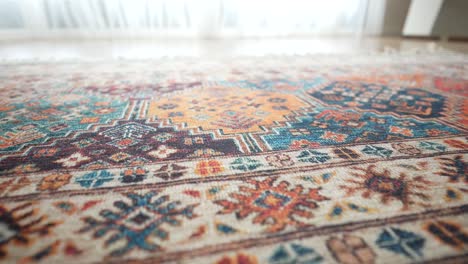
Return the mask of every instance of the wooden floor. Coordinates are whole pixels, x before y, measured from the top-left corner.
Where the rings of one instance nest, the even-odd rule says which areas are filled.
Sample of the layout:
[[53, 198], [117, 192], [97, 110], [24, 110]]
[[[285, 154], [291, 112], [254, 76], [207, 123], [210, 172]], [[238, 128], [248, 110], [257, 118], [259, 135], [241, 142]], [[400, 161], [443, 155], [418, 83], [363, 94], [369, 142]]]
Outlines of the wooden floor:
[[151, 40], [81, 41], [66, 40], [62, 41], [0, 41], [0, 60], [27, 60], [34, 59], [47, 60], [51, 58], [56, 59], [98, 59], [127, 58], [156, 58], [166, 56], [171, 57], [175, 56], [204, 57], [210, 58], [244, 56], [259, 56], [269, 54], [275, 54], [340, 53], [357, 53], [371, 51], [382, 51], [386, 49], [401, 51], [408, 51], [418, 49], [432, 49], [441, 47], [450, 50], [468, 54], [468, 42], [447, 42], [392, 38], [313, 38], [311, 39], [281, 39], [209, 40], [190, 41], [186, 40]]

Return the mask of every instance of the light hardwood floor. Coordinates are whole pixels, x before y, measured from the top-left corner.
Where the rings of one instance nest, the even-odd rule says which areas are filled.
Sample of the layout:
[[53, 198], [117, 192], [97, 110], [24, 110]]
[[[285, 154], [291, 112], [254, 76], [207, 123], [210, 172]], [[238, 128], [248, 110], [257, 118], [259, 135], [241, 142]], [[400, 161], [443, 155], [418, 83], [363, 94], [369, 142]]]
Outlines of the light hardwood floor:
[[259, 56], [269, 54], [275, 54], [340, 53], [357, 53], [371, 51], [381, 51], [385, 49], [391, 49], [401, 51], [439, 47], [468, 54], [468, 42], [447, 42], [392, 38], [338, 38], [285, 39], [250, 39], [200, 40], [196, 41], [184, 40], [119, 40], [109, 41], [97, 40], [93, 41], [87, 40], [37, 41], [0, 41], [0, 60], [27, 60], [34, 59], [47, 60], [51, 58], [58, 59], [98, 59], [131, 58], [151, 58], [181, 56], [214, 58], [221, 57], [250, 56]]

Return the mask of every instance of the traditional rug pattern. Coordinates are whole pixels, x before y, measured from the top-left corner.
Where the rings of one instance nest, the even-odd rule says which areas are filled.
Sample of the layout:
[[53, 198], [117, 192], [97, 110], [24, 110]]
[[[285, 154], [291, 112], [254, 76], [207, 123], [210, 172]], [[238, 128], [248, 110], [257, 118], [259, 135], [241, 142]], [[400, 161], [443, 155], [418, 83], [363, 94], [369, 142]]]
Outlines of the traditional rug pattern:
[[361, 263], [468, 262], [468, 56], [448, 53], [420, 54], [399, 54], [269, 57], [213, 61], [186, 59], [98, 62], [0, 63], [0, 263], [94, 263], [98, 262], [251, 264], [256, 263]]

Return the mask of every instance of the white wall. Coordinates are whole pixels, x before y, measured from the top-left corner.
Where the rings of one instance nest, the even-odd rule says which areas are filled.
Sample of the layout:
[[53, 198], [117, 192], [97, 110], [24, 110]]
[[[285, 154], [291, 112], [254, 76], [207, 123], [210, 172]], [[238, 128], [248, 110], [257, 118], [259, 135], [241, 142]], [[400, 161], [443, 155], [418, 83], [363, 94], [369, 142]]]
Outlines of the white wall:
[[430, 36], [435, 22], [438, 15], [443, 2], [443, 0], [412, 0], [405, 23], [403, 30], [403, 35], [408, 36]]

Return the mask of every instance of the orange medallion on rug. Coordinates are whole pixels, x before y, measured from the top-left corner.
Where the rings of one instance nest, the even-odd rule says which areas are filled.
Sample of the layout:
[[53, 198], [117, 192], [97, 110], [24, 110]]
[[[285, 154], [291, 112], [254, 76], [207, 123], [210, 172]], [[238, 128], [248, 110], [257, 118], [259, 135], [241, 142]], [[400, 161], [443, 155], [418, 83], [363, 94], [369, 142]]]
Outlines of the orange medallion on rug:
[[258, 132], [262, 131], [261, 126], [270, 126], [279, 121], [285, 121], [284, 116], [304, 107], [308, 104], [302, 101], [294, 95], [265, 91], [258, 91], [240, 88], [224, 87], [217, 87], [193, 89], [171, 97], [163, 98], [151, 102], [147, 114], [149, 118], [165, 119], [169, 119], [174, 123], [186, 123], [188, 127], [200, 127], [204, 130], [222, 129], [225, 134], [229, 134], [243, 132]]

